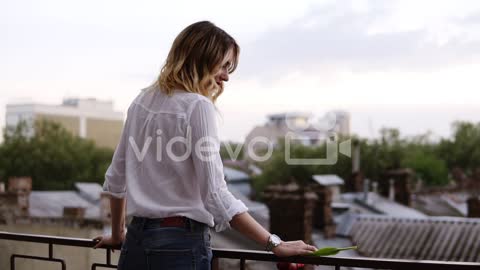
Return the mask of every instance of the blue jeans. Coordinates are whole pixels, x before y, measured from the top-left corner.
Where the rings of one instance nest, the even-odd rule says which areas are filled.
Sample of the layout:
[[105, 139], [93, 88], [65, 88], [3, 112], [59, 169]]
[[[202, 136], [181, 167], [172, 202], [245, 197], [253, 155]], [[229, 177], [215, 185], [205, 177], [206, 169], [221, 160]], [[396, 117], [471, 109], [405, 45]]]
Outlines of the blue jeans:
[[186, 228], [180, 227], [163, 227], [157, 222], [147, 218], [134, 217], [128, 228], [126, 238], [122, 246], [120, 257], [118, 263], [118, 270], [156, 270], [171, 269], [188, 270], [192, 269], [199, 270], [210, 270], [212, 256], [209, 227], [202, 223], [187, 218]]

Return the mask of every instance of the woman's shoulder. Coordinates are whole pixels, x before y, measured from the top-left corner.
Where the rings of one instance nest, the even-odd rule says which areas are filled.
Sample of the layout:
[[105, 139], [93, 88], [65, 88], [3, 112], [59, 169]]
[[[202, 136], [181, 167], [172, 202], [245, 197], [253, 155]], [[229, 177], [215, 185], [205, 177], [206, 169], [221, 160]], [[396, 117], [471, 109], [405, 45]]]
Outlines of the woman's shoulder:
[[172, 96], [178, 104], [182, 104], [181, 105], [185, 110], [188, 114], [192, 112], [194, 108], [199, 107], [197, 106], [206, 107], [214, 107], [214, 105], [210, 99], [200, 94], [196, 93], [194, 93], [182, 90], [175, 90], [173, 95]]
[[201, 101], [212, 102], [208, 98], [200, 94], [186, 91], [184, 90], [179, 89], [175, 89], [172, 96], [174, 96], [178, 98], [179, 99], [185, 100], [189, 102], [191, 104], [192, 102]]
[[194, 93], [179, 89], [175, 89], [169, 95], [154, 84], [140, 90], [140, 92], [133, 101], [130, 107], [140, 105], [140, 107], [144, 107], [152, 111], [158, 111], [187, 112], [191, 112], [196, 105], [209, 107], [214, 105], [210, 99], [200, 94]]

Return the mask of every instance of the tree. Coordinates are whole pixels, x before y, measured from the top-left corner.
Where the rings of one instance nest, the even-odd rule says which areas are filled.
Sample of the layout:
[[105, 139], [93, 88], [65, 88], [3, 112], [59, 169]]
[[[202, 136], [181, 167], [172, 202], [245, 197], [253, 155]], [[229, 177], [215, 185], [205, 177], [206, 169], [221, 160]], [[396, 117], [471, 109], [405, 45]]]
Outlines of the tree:
[[361, 169], [366, 177], [374, 180], [378, 180], [380, 175], [387, 170], [398, 168], [400, 168], [405, 154], [406, 140], [401, 139], [399, 130], [391, 128], [382, 128], [380, 132], [381, 138], [372, 140], [362, 139], [356, 139], [360, 148], [360, 159]]
[[437, 154], [446, 161], [449, 168], [459, 167], [470, 173], [480, 166], [480, 123], [475, 124], [467, 122], [458, 122], [458, 121], [452, 124], [453, 130], [453, 139], [445, 139], [440, 142], [437, 149]]
[[[303, 187], [307, 186], [312, 183], [312, 175], [319, 174], [336, 174], [344, 178], [350, 176], [351, 170], [351, 160], [348, 156], [339, 155], [338, 152], [333, 153], [336, 157], [336, 161], [334, 165], [324, 164], [291, 164], [288, 160], [285, 153], [285, 142], [280, 142], [273, 152], [271, 158], [264, 163], [258, 164], [263, 170], [262, 174], [253, 179], [253, 187], [258, 195], [269, 185], [274, 184], [285, 184], [292, 181]], [[302, 159], [306, 160], [319, 159], [325, 159], [327, 156], [327, 149], [325, 144], [316, 146], [307, 146], [300, 144], [290, 144], [290, 159]], [[341, 141], [345, 139], [344, 137]]]
[[[262, 169], [262, 174], [253, 178], [253, 186], [257, 194], [260, 194], [268, 185], [275, 184], [286, 184], [293, 181], [301, 186], [305, 186], [315, 171], [315, 166], [311, 165], [296, 165], [288, 164], [285, 155], [285, 143], [280, 143], [277, 148], [273, 151], [272, 156], [266, 162], [259, 164]], [[291, 158], [307, 158], [315, 156], [315, 149], [299, 145], [293, 145], [291, 149]]]
[[[473, 170], [480, 160], [480, 126], [467, 123], [456, 123], [454, 140], [444, 141], [440, 144], [429, 141], [431, 134], [427, 132], [418, 136], [407, 138], [401, 137], [399, 130], [391, 128], [383, 128], [380, 133], [380, 138], [371, 140], [355, 137], [340, 138], [340, 142], [351, 138], [360, 148], [361, 169], [366, 177], [378, 181], [381, 174], [388, 170], [408, 167], [412, 169], [424, 180], [426, 185], [441, 185], [448, 184], [448, 168], [458, 164], [464, 164]], [[285, 183], [292, 180], [301, 185], [306, 185], [313, 174], [335, 174], [345, 179], [351, 178], [352, 168], [351, 158], [341, 155], [337, 155], [338, 161], [333, 165], [292, 165], [287, 163], [285, 157], [285, 145], [281, 144], [274, 151], [271, 159], [258, 165], [263, 168], [263, 174], [254, 179], [254, 188], [260, 193], [267, 185], [277, 183]], [[292, 146], [291, 152], [293, 158], [325, 158], [326, 146], [306, 146], [298, 144]]]
[[220, 151], [221, 159], [224, 160], [241, 160], [244, 158], [243, 155], [243, 145], [244, 144], [227, 141], [229, 142], [222, 142], [220, 147]]
[[29, 135], [27, 124], [22, 123], [4, 132], [4, 141], [0, 148], [0, 177], [4, 179], [15, 176], [31, 176], [33, 189], [40, 190], [51, 190], [72, 189], [75, 182], [95, 182], [102, 183], [106, 169], [111, 161], [113, 154], [112, 149], [97, 147], [93, 141], [74, 136], [59, 124], [46, 121], [38, 121], [34, 123], [33, 134]]
[[427, 185], [445, 185], [449, 183], [448, 176], [448, 170], [445, 161], [438, 158], [432, 153], [427, 151], [417, 150], [418, 151], [413, 151], [407, 154], [402, 162], [403, 167], [407, 167], [412, 169], [416, 172], [417, 176], [423, 180]]

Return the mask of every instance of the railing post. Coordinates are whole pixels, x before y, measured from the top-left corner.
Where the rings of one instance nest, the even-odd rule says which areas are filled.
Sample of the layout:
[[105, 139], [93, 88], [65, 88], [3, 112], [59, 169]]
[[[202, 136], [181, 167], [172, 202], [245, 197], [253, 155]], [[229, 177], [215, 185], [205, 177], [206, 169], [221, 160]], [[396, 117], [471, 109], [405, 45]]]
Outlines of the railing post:
[[219, 259], [217, 258], [213, 258], [211, 264], [211, 269], [214, 270], [219, 270]]
[[110, 250], [111, 252], [110, 248], [107, 248], [106, 251], [106, 255], [107, 265], [111, 265], [111, 254]]
[[53, 244], [51, 243], [49, 243], [49, 258], [52, 259], [53, 257]]

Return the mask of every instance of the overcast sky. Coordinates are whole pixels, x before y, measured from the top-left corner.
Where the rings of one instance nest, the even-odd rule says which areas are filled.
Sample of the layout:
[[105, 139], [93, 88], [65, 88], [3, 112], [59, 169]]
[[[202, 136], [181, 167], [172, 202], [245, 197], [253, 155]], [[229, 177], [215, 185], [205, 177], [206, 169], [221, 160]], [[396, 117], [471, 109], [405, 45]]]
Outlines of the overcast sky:
[[116, 110], [125, 112], [132, 99], [155, 79], [175, 36], [188, 25], [199, 20], [210, 20], [236, 38], [242, 49], [239, 67], [226, 85], [226, 90], [217, 103], [223, 117], [222, 138], [241, 141], [254, 126], [264, 124], [267, 114], [291, 111], [306, 111], [321, 116], [328, 110], [341, 109], [351, 112], [351, 130], [363, 137], [377, 136], [380, 127], [397, 127], [406, 135], [420, 134], [430, 130], [437, 136], [450, 136], [450, 123], [456, 120], [480, 122], [480, 1], [407, 1], [245, 1], [86, 1], [43, 1], [0, 0], [0, 125], [4, 127], [6, 103], [32, 102], [58, 104], [65, 97], [91, 97], [114, 100]]

